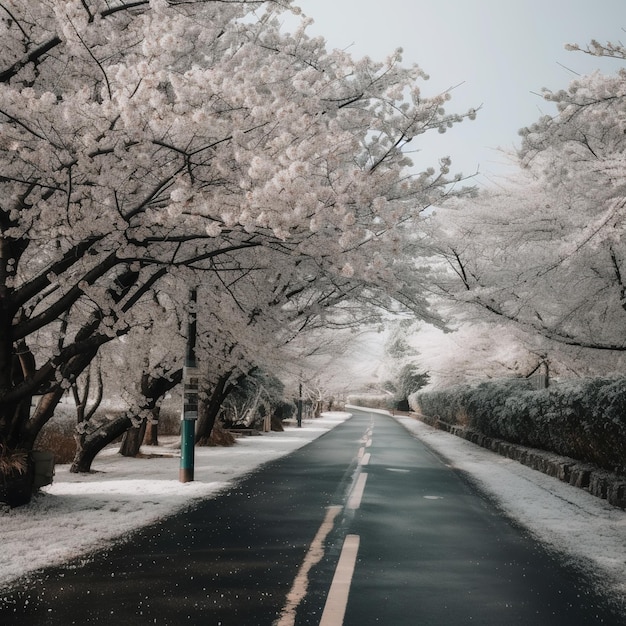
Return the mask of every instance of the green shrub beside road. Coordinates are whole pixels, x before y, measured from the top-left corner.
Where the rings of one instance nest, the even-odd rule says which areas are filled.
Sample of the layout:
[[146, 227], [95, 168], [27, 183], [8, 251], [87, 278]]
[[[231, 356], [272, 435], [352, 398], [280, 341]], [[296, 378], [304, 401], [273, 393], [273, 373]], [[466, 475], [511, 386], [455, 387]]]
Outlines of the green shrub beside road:
[[626, 474], [626, 378], [614, 379], [594, 379], [557, 383], [547, 389], [536, 391], [526, 379], [511, 379], [482, 383], [476, 386], [462, 386], [444, 390], [413, 394], [411, 400], [412, 408], [429, 417], [435, 417], [450, 424], [464, 426], [488, 436], [531, 447], [545, 450], [597, 465], [610, 471]]

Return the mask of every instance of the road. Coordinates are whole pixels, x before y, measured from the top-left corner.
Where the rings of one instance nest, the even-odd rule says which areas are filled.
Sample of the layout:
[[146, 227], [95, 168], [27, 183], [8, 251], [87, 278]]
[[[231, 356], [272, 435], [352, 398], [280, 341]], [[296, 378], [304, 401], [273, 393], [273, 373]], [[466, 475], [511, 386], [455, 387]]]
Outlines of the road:
[[85, 559], [45, 571], [0, 594], [0, 624], [28, 626], [101, 624], [231, 626], [370, 626], [470, 626], [588, 626], [598, 624], [626, 626], [626, 619], [611, 609], [606, 600], [592, 592], [590, 583], [509, 521], [465, 479], [389, 416], [357, 411], [354, 417], [305, 447], [284, 458], [268, 464], [219, 497], [139, 531], [121, 543]]

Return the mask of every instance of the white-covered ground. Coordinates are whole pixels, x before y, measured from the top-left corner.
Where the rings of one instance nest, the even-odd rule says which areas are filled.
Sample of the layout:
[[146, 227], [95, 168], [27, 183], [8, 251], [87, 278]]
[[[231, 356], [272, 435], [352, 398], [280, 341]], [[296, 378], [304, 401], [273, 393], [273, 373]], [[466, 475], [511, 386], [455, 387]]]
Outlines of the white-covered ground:
[[[240, 438], [236, 446], [229, 448], [195, 448], [195, 481], [183, 484], [178, 481], [180, 459], [174, 447], [141, 448], [146, 458], [122, 458], [115, 447], [102, 452], [92, 466], [96, 473], [86, 475], [69, 474], [68, 466], [57, 466], [54, 482], [27, 507], [0, 510], [0, 586], [5, 586], [21, 575], [89, 552], [138, 527], [175, 512], [199, 499], [213, 496], [268, 461], [281, 457], [306, 444], [346, 419], [347, 413], [330, 413], [314, 420], [304, 420], [302, 428], [290, 427], [283, 433], [269, 433], [261, 436]], [[626, 606], [626, 513], [587, 493], [449, 434], [407, 417], [396, 417], [398, 421], [448, 460], [450, 465], [470, 474], [504, 511], [541, 540], [590, 568], [615, 598]]]
[[92, 466], [93, 474], [70, 474], [68, 465], [57, 465], [53, 484], [42, 489], [42, 494], [34, 498], [28, 506], [0, 509], [0, 586], [5, 586], [15, 578], [46, 566], [60, 563], [103, 546], [109, 541], [137, 528], [182, 509], [198, 499], [209, 498], [231, 486], [233, 482], [269, 461], [282, 457], [312, 441], [349, 417], [348, 413], [327, 413], [314, 420], [304, 420], [301, 428], [288, 426], [283, 433], [274, 432], [239, 438], [233, 447], [195, 447], [194, 482], [179, 483], [180, 452], [174, 448], [179, 438], [161, 437], [159, 447], [142, 446], [143, 458], [127, 458], [118, 454], [119, 445], [106, 449], [97, 456]]

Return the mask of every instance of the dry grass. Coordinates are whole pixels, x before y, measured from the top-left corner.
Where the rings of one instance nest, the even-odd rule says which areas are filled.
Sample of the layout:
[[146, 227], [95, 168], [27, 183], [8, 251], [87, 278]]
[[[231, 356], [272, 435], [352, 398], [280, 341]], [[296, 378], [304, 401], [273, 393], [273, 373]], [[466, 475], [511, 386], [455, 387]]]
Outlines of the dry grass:
[[76, 451], [76, 443], [73, 430], [62, 424], [53, 422], [49, 422], [42, 430], [37, 438], [35, 445], [35, 449], [48, 450], [54, 454], [55, 463], [64, 464], [73, 462]]
[[[75, 420], [63, 418], [59, 419], [53, 418], [42, 429], [35, 443], [35, 449], [51, 451], [54, 455], [55, 463], [60, 464], [72, 463], [76, 452], [75, 429]], [[180, 413], [175, 408], [168, 410], [162, 410], [159, 420], [158, 431], [159, 436], [179, 435], [180, 429]], [[236, 438], [222, 428], [221, 424], [216, 423], [208, 442], [202, 442], [198, 445], [219, 446], [233, 446]], [[0, 474], [4, 471], [0, 465]], [[0, 453], [0, 464], [2, 463], [2, 457]]]
[[0, 445], [0, 476], [8, 476], [17, 472], [19, 474], [25, 474], [28, 469], [28, 455], [26, 451], [22, 450], [7, 450], [5, 446]]
[[159, 416], [158, 431], [160, 435], [180, 435], [180, 422], [181, 420], [180, 409], [172, 406], [168, 406], [166, 407], [162, 407]]

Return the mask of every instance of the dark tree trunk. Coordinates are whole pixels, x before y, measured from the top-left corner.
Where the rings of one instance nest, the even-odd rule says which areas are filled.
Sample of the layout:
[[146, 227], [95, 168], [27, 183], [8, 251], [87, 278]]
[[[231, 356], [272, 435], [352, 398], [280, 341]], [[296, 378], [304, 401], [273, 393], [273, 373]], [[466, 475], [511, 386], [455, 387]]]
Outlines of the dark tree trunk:
[[[92, 433], [77, 437], [77, 448], [75, 457], [69, 471], [73, 473], [85, 473], [91, 471], [91, 465], [97, 454], [105, 447], [121, 436], [128, 430], [134, 426], [129, 413], [102, 425]], [[182, 368], [172, 374], [171, 379], [162, 378], [154, 379], [154, 387], [155, 393], [161, 392], [147, 400], [145, 408], [152, 409], [158, 400], [168, 391], [181, 382], [182, 378]]]
[[[59, 386], [42, 396], [32, 416], [24, 424], [21, 436], [21, 440], [24, 447], [30, 452], [38, 435], [42, 428], [53, 416], [55, 411], [65, 391]], [[80, 354], [71, 359], [63, 369], [63, 374], [66, 378], [74, 380], [78, 377], [91, 362], [97, 353], [97, 348]]]
[[131, 457], [135, 457], [139, 454], [140, 448], [144, 438], [146, 429], [147, 421], [146, 419], [142, 419], [141, 423], [137, 426], [133, 426], [125, 432], [122, 441], [119, 452], [122, 456]]
[[77, 438], [77, 447], [75, 456], [70, 468], [70, 472], [75, 473], [86, 473], [91, 471], [91, 465], [97, 454], [105, 447], [119, 437], [133, 425], [129, 414], [124, 414], [102, 425], [94, 432]]
[[[58, 352], [35, 372], [32, 356], [24, 352], [19, 344], [25, 343], [23, 339], [48, 323], [36, 320], [36, 316], [16, 324], [14, 321], [19, 312], [11, 309], [8, 290], [2, 280], [7, 270], [3, 265], [4, 239], [0, 237], [0, 443], [4, 448], [30, 451], [41, 429], [52, 416], [60, 398], [63, 394], [56, 378], [59, 372], [67, 382], [73, 383], [95, 357], [100, 347], [111, 340], [114, 336], [98, 332], [102, 321], [100, 312], [95, 312], [76, 333], [72, 342], [64, 346], [60, 344]], [[121, 302], [134, 287], [135, 290], [122, 307], [123, 312], [129, 308], [158, 281], [167, 268], [160, 268], [137, 287], [139, 272], [126, 268], [121, 270], [109, 292], [115, 302]], [[93, 271], [94, 280], [117, 264], [116, 257], [114, 253]], [[54, 266], [57, 270], [69, 267], [74, 263], [74, 255], [69, 253]], [[29, 415], [32, 394], [45, 393], [33, 416]], [[82, 254], [91, 246], [92, 241], [86, 241], [75, 249]], [[128, 328], [122, 328], [117, 335], [128, 333]], [[18, 341], [18, 350], [14, 351], [15, 342], [10, 339]], [[33, 370], [28, 377], [24, 376], [29, 369]]]
[[[160, 377], [154, 378], [145, 373], [142, 375], [141, 388], [141, 392], [145, 399], [144, 409], [150, 411], [153, 415], [162, 397], [182, 380], [182, 369], [174, 373], [171, 378]], [[147, 425], [147, 421], [144, 417], [138, 426], [134, 426], [125, 433], [120, 450], [120, 454], [129, 457], [134, 457], [138, 455], [145, 435]]]
[[203, 393], [199, 396], [198, 417], [195, 436], [196, 443], [208, 443], [216, 419], [223, 402], [232, 388], [232, 386], [227, 386], [228, 379], [230, 378], [230, 372], [219, 378], [217, 383], [212, 392], [208, 402]]
[[[11, 333], [7, 331], [9, 346], [5, 345], [8, 340], [4, 337], [0, 337], [0, 353], [7, 352], [6, 357], [11, 364], [5, 370], [4, 365], [0, 366], [0, 387], [7, 390], [14, 389], [23, 383], [27, 378], [33, 374], [35, 367], [34, 359], [24, 340], [20, 340], [14, 347], [10, 339]], [[21, 442], [22, 427], [29, 420], [32, 398], [32, 393], [27, 393], [19, 399], [0, 405], [0, 443], [8, 450], [29, 448]], [[4, 357], [1, 357], [0, 362], [4, 362]], [[9, 378], [5, 381], [5, 373]]]
[[64, 393], [63, 389], [57, 388], [41, 397], [33, 414], [25, 423], [21, 440], [22, 446], [29, 451], [33, 448], [36, 439], [43, 426], [52, 418], [57, 407]]
[[203, 400], [203, 394], [200, 396], [198, 409], [199, 413], [195, 437], [196, 443], [205, 444], [209, 443], [212, 430], [220, 410], [225, 400], [232, 391], [257, 368], [254, 368], [246, 374], [242, 374], [229, 383], [233, 372], [231, 371], [222, 375], [218, 380], [214, 388], [208, 401]]
[[284, 431], [284, 427], [282, 422], [282, 418], [278, 415], [274, 414], [272, 414], [271, 419], [271, 431], [276, 432], [282, 432]]
[[[3, 233], [0, 239], [0, 398], [13, 389], [14, 385], [15, 356], [13, 333], [13, 319], [16, 312], [12, 307], [11, 298], [13, 288], [9, 286], [9, 281], [14, 278], [18, 260], [24, 247], [17, 240], [5, 236], [3, 230], [11, 224], [6, 218], [2, 223]], [[0, 407], [0, 443], [6, 448], [11, 448], [15, 445], [12, 434], [16, 413], [16, 408], [14, 403], [3, 404]]]

